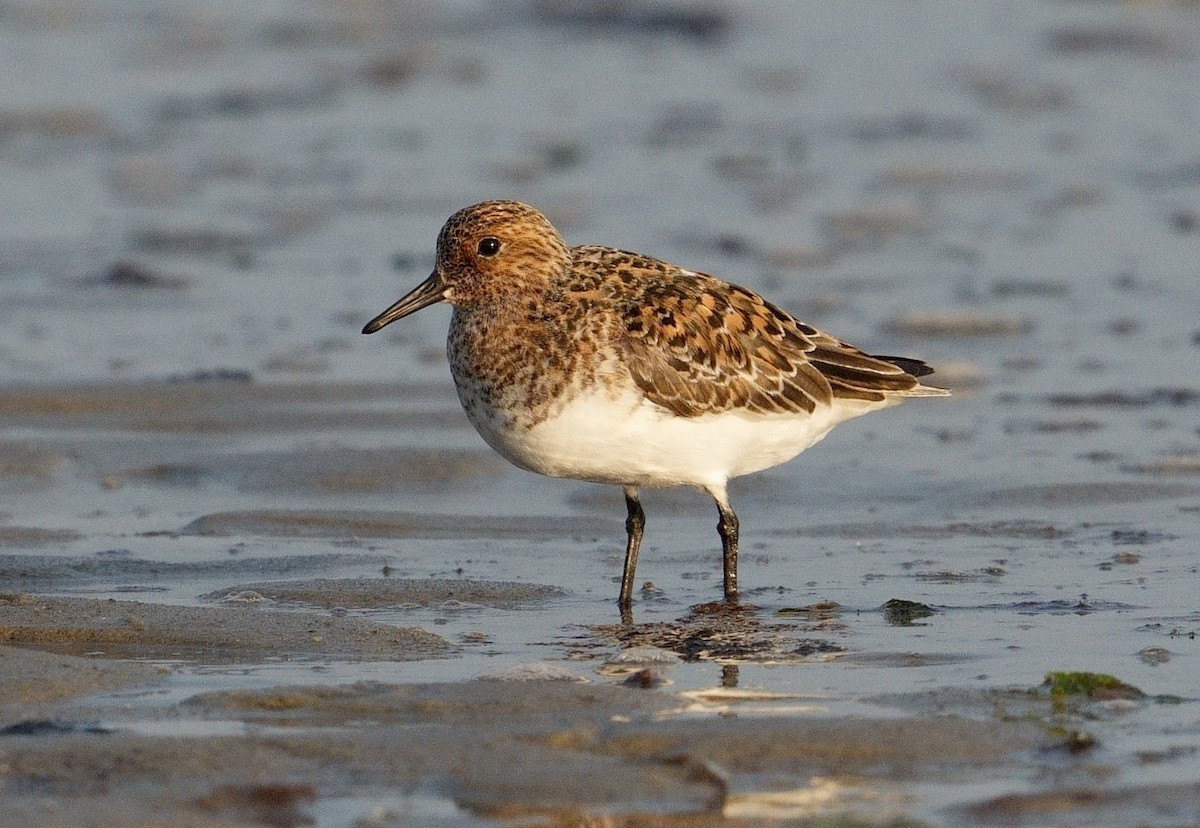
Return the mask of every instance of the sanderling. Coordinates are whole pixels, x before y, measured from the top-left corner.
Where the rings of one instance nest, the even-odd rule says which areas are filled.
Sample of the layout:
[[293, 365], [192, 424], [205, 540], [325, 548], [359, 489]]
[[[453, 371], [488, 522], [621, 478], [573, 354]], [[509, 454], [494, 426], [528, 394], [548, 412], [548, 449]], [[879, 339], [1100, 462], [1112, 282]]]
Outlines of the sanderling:
[[708, 492], [718, 507], [726, 602], [737, 602], [738, 519], [727, 498], [727, 480], [781, 464], [823, 438], [836, 424], [911, 397], [944, 396], [949, 392], [919, 382], [933, 370], [920, 360], [868, 354], [795, 318], [748, 289], [641, 254], [601, 246], [569, 246], [540, 211], [516, 201], [488, 201], [460, 210], [448, 219], [438, 235], [435, 269], [426, 280], [363, 327], [366, 335], [434, 303], [453, 305], [447, 345], [450, 367], [466, 416], [489, 445], [518, 467], [545, 475], [622, 486], [627, 508], [627, 544], [618, 603], [628, 608], [645, 520], [638, 487], [688, 485]]

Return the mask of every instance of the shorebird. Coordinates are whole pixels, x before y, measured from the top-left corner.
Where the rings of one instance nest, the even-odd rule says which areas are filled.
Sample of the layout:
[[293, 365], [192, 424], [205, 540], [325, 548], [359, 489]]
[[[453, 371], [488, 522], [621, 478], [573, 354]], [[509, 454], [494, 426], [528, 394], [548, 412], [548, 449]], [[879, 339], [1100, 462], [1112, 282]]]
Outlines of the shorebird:
[[541, 474], [622, 486], [627, 509], [627, 541], [619, 597], [620, 606], [629, 607], [645, 520], [638, 487], [687, 485], [707, 492], [718, 506], [725, 601], [737, 603], [739, 522], [727, 496], [727, 480], [782, 464], [823, 438], [838, 423], [915, 397], [946, 396], [948, 392], [919, 381], [933, 370], [918, 359], [871, 355], [794, 317], [749, 289], [645, 255], [602, 246], [569, 246], [541, 211], [517, 201], [487, 201], [462, 209], [449, 218], [439, 233], [433, 274], [363, 327], [365, 335], [441, 301], [453, 306], [447, 343], [449, 366], [465, 413], [486, 443], [518, 467]]

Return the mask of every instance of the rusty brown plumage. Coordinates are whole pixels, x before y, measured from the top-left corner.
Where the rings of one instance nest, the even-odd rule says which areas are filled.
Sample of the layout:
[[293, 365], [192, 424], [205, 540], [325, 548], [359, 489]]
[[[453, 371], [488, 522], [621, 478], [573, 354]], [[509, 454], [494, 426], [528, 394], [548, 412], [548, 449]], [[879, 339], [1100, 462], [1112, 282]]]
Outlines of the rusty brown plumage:
[[[843, 398], [880, 402], [890, 395], [921, 395], [927, 391], [916, 376], [893, 362], [872, 356], [795, 318], [751, 291], [704, 274], [687, 271], [650, 257], [604, 247], [573, 247], [569, 289], [596, 297], [596, 303], [621, 321], [610, 336], [633, 380], [649, 400], [684, 418], [741, 409], [758, 414], [798, 414]], [[911, 366], [924, 365], [915, 359], [906, 361]]]

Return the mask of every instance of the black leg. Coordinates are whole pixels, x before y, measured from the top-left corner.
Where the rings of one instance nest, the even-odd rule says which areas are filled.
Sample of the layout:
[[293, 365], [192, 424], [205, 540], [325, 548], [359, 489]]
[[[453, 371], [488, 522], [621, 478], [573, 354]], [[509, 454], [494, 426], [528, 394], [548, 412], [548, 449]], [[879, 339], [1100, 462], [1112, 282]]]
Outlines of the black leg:
[[645, 523], [645, 515], [639, 499], [636, 487], [629, 486], [624, 489], [627, 511], [626, 530], [628, 535], [618, 606], [629, 607], [631, 603], [637, 560]]
[[732, 508], [718, 499], [717, 502], [720, 518], [717, 528], [722, 541], [723, 559], [724, 598], [727, 603], [734, 604], [738, 602], [737, 568], [739, 523], [738, 519]]

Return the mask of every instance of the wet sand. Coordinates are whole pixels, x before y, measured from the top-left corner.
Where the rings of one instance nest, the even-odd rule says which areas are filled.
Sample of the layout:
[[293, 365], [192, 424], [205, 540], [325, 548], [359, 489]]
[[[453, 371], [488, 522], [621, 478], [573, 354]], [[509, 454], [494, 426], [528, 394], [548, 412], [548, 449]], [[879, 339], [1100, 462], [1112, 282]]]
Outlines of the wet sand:
[[428, 658], [448, 654], [450, 647], [442, 638], [422, 630], [377, 624], [359, 618], [333, 617], [317, 618], [285, 613], [260, 612], [248, 607], [216, 609], [201, 607], [170, 607], [143, 602], [39, 597], [20, 594], [0, 597], [4, 611], [0, 640], [7, 644], [55, 648], [77, 652], [98, 652], [117, 657], [199, 659], [207, 663], [253, 661], [282, 654], [289, 658]]
[[[190, 692], [175, 702], [152, 701], [157, 689], [171, 680], [171, 662], [144, 663], [156, 654], [200, 665], [251, 664], [266, 658], [313, 663], [339, 659], [441, 658], [453, 653], [444, 640], [428, 633], [315, 614], [232, 607], [201, 609], [125, 602], [7, 596], [2, 639], [25, 647], [0, 646], [0, 765], [5, 768], [7, 825], [300, 825], [329, 822], [361, 825], [506, 823], [568, 825], [600, 819], [619, 825], [816, 824], [913, 824], [911, 813], [926, 798], [957, 802], [939, 817], [959, 824], [1045, 824], [1062, 818], [1139, 819], [1152, 812], [1182, 823], [1192, 818], [1197, 788], [1184, 782], [1111, 789], [1095, 761], [1080, 762], [1103, 751], [1093, 734], [1160, 704], [1176, 706], [1188, 700], [1146, 697], [1134, 687], [1116, 694], [1058, 694], [1048, 687], [939, 690], [874, 697], [875, 715], [832, 715], [811, 695], [738, 689], [735, 665], [753, 661], [753, 611], [718, 620], [744, 653], [718, 652], [729, 687], [677, 694], [662, 679], [678, 661], [697, 657], [678, 647], [626, 646], [590, 681], [561, 667], [528, 665], [467, 682], [402, 684], [375, 681]], [[1058, 778], [1054, 791], [1015, 795], [1004, 781], [1032, 774]], [[311, 605], [341, 600], [343, 594], [316, 581], [287, 595]], [[1169, 763], [1195, 750], [1179, 743], [1137, 754], [1144, 764]], [[838, 607], [808, 608], [809, 622], [836, 618]], [[420, 583], [407, 583], [401, 593], [419, 601]], [[446, 584], [433, 583], [430, 597], [444, 598]], [[141, 660], [121, 659], [140, 648]]]
[[[0, 747], [0, 796], [5, 826], [930, 825], [1191, 825], [1200, 823], [1196, 538], [1200, 533], [1197, 101], [1197, 9], [1190, 3], [705, 4], [535, 2], [515, 5], [334, 3], [84, 4], [29, 0], [0, 14], [0, 175]], [[615, 607], [624, 540], [620, 490], [526, 475], [493, 455], [466, 423], [444, 365], [445, 312], [433, 309], [366, 339], [361, 325], [428, 273], [437, 229], [454, 208], [498, 196], [541, 206], [569, 239], [643, 251], [748, 285], [809, 321], [871, 351], [926, 358], [954, 397], [913, 403], [841, 427], [795, 462], [731, 484], [742, 525], [742, 609], [724, 609], [712, 503], [694, 491], [646, 491], [647, 530], [632, 612]]]
[[[376, 799], [404, 804], [376, 806], [356, 824], [466, 824], [469, 817], [565, 826], [603, 817], [615, 824], [715, 825], [820, 813], [904, 814], [908, 803], [905, 787], [950, 762], [963, 769], [938, 773], [947, 784], [971, 784], [1001, 770], [1011, 771], [1046, 738], [1036, 725], [947, 718], [933, 721], [806, 718], [710, 718], [694, 713], [681, 722], [670, 695], [623, 687], [543, 680], [495, 681], [397, 686], [366, 682], [334, 688], [280, 687], [265, 691], [225, 691], [198, 695], [163, 714], [192, 721], [245, 722], [244, 734], [188, 738], [120, 733], [71, 733], [67, 721], [53, 734], [6, 737], [0, 745], [0, 758], [11, 771], [38, 783], [7, 802], [11, 825], [43, 824], [47, 816], [83, 824], [307, 825], [314, 811]], [[764, 776], [774, 779], [769, 792], [745, 781]], [[803, 791], [777, 787], [785, 778], [803, 780]], [[437, 799], [455, 803], [453, 812], [430, 804]]]

